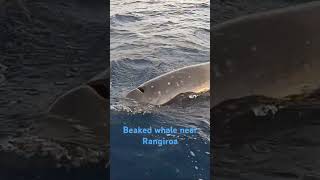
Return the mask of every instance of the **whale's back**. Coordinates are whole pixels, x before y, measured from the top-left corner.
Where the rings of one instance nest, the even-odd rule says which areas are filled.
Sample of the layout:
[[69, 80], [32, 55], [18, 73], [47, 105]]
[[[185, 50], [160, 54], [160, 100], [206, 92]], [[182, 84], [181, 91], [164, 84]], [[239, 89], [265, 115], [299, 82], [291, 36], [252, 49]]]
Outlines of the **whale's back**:
[[262, 95], [274, 97], [282, 97], [295, 94], [318, 88], [320, 81], [320, 25], [319, 21], [320, 13], [320, 3], [311, 3], [306, 5], [278, 10], [260, 14], [245, 17], [227, 22], [217, 26], [214, 30], [213, 42], [217, 45], [213, 47], [214, 56], [213, 65], [212, 83], [214, 83], [211, 99], [213, 105], [229, 99], [252, 95]]

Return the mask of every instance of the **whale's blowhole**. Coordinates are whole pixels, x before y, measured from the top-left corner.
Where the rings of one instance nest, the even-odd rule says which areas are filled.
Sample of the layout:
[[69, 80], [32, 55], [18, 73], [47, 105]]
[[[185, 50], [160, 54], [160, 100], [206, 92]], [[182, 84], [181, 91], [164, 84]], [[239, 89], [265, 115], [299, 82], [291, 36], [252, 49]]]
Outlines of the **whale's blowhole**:
[[141, 92], [144, 93], [144, 89], [141, 87], [136, 88]]

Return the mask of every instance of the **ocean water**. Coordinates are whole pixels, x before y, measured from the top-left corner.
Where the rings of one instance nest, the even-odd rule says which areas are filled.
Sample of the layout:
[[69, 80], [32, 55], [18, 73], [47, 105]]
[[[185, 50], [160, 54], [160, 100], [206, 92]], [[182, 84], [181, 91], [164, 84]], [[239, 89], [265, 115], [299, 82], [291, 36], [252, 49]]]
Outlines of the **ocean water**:
[[[111, 179], [198, 179], [209, 179], [210, 149], [210, 94], [206, 93], [195, 96], [185, 94], [178, 97], [170, 104], [162, 106], [154, 106], [147, 104], [140, 104], [125, 98], [126, 93], [146, 81], [162, 74], [178, 68], [209, 61], [210, 51], [210, 4], [208, 0], [112, 0], [110, 16], [111, 26], [110, 43], [111, 63], [111, 121], [110, 128], [111, 150], [110, 154], [111, 160]], [[197, 128], [198, 133], [194, 134], [148, 135], [127, 135], [122, 133], [123, 125], [131, 127], [150, 127]], [[178, 145], [142, 145], [142, 137], [153, 139], [178, 139]]]

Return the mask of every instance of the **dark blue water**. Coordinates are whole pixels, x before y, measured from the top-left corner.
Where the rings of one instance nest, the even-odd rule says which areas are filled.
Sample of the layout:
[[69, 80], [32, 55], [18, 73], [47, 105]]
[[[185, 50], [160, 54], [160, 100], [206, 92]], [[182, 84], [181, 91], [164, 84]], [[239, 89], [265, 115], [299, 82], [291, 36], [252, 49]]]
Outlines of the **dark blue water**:
[[[210, 102], [210, 97], [209, 93], [194, 97], [195, 96], [182, 95], [169, 105], [157, 106], [136, 103], [124, 98], [127, 92], [149, 79], [178, 68], [209, 61], [210, 38], [209, 31], [210, 13], [209, 0], [186, 1], [158, 0], [153, 1], [113, 0], [111, 4], [111, 123], [110, 131], [111, 143], [111, 179], [185, 179], [204, 179], [209, 179], [210, 133], [210, 116], [209, 112]], [[136, 127], [150, 127], [197, 128], [198, 132], [194, 134], [146, 134], [130, 135], [121, 133], [123, 126]], [[153, 139], [178, 139], [178, 145], [142, 145], [142, 137]]]

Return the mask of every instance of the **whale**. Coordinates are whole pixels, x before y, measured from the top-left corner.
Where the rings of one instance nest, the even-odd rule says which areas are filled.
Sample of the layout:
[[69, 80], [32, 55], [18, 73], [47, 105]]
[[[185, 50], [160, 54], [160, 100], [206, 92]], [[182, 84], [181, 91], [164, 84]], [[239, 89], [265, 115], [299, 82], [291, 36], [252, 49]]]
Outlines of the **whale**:
[[106, 107], [108, 96], [108, 85], [107, 87], [108, 82], [107, 77], [108, 71], [104, 71], [91, 79], [87, 82], [76, 87], [68, 91], [57, 98], [52, 104], [49, 108], [48, 113], [57, 115], [69, 117], [70, 116], [74, 116], [71, 118], [78, 119], [89, 118], [100, 119], [99, 117], [93, 118], [99, 115], [100, 109], [104, 117], [102, 118], [105, 119], [106, 117]]
[[210, 62], [205, 62], [207, 63], [202, 63], [185, 67], [166, 73], [147, 81], [136, 88], [130, 91], [126, 96], [127, 98], [132, 99], [139, 102], [156, 105], [162, 105], [168, 102], [175, 97], [180, 94], [189, 92], [192, 93], [198, 93], [205, 92], [210, 90]]
[[319, 21], [320, 13], [320, 2], [311, 2], [303, 4], [240, 17], [232, 20], [227, 21], [212, 27], [212, 44], [213, 58], [211, 79], [212, 92], [210, 98], [211, 108], [227, 100], [240, 98], [246, 96], [261, 95], [274, 98], [284, 99], [295, 95], [312, 93], [320, 87], [320, 25]]
[[[57, 97], [48, 108], [43, 119], [37, 123], [37, 127], [34, 130], [38, 137], [53, 139], [62, 142], [80, 144], [83, 146], [89, 146], [86, 148], [93, 148], [104, 149], [107, 153], [110, 142], [109, 141], [109, 113], [108, 109], [109, 101], [109, 72], [108, 70], [101, 73], [89, 80], [65, 92]], [[108, 162], [110, 158], [106, 152], [104, 159]]]

